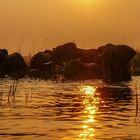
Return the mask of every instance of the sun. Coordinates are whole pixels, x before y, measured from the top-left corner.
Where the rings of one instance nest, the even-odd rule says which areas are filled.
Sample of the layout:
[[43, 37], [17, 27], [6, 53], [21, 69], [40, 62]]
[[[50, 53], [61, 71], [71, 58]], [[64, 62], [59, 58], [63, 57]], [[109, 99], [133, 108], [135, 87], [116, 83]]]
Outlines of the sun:
[[91, 3], [95, 1], [96, 0], [81, 0], [82, 2], [87, 3]]
[[89, 16], [90, 16], [91, 19], [91, 14], [94, 8], [95, 11], [97, 2], [96, 0], [79, 0], [79, 6], [80, 4], [81, 8], [82, 6], [85, 11], [84, 12]]

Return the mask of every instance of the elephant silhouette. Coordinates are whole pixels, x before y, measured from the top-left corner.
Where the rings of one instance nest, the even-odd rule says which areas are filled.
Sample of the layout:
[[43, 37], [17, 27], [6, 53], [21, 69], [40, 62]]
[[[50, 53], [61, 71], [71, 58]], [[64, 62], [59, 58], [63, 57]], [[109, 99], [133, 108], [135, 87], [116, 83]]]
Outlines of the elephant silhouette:
[[127, 45], [121, 45], [107, 44], [104, 46], [102, 46], [97, 49], [97, 53], [98, 59], [103, 71], [103, 76], [102, 76], [104, 81], [107, 82], [111, 81], [114, 82], [128, 81], [131, 80], [130, 64], [130, 60], [133, 58], [136, 53], [135, 50]]

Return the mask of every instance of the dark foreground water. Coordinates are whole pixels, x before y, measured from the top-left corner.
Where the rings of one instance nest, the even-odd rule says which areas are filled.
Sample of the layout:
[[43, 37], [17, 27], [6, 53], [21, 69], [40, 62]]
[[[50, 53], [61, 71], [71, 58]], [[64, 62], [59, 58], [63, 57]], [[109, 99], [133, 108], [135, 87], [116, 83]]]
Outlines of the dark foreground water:
[[68, 140], [106, 140], [104, 139], [113, 140], [117, 139], [128, 140], [140, 140], [140, 77], [133, 77], [133, 81], [126, 83], [115, 84], [110, 85], [104, 84], [100, 81], [70, 82], [60, 82], [35, 80], [23, 79], [14, 84], [14, 81], [8, 79], [0, 80], [0, 140]]

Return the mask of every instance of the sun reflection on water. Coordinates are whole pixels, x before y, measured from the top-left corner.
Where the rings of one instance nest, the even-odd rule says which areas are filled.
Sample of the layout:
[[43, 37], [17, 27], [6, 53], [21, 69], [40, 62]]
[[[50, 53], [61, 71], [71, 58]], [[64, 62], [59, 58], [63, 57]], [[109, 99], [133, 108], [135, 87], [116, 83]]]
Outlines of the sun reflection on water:
[[80, 89], [80, 94], [84, 95], [83, 96], [83, 102], [84, 108], [83, 112], [84, 114], [82, 126], [82, 131], [79, 135], [79, 139], [77, 140], [91, 140], [91, 139], [93, 140], [95, 135], [95, 130], [93, 126], [95, 121], [96, 121], [95, 118], [96, 113], [98, 109], [99, 99], [100, 101], [99, 97], [96, 97], [95, 95], [97, 87], [87, 85], [85, 86], [81, 86]]
[[96, 91], [96, 87], [88, 86], [89, 85], [85, 86], [81, 86], [80, 88], [80, 92], [87, 95], [91, 95], [94, 96], [94, 94]]

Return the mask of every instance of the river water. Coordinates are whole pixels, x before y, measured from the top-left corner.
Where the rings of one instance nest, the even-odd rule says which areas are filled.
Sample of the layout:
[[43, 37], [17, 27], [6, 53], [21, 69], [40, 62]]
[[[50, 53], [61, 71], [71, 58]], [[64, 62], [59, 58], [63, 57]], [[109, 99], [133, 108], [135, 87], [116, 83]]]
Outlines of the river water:
[[133, 77], [132, 81], [127, 83], [109, 84], [104, 84], [101, 80], [72, 82], [61, 82], [38, 80], [23, 79], [18, 81], [14, 81], [9, 79], [0, 80], [0, 140], [106, 140], [104, 139], [113, 140], [117, 139], [128, 140], [140, 140], [140, 77]]

